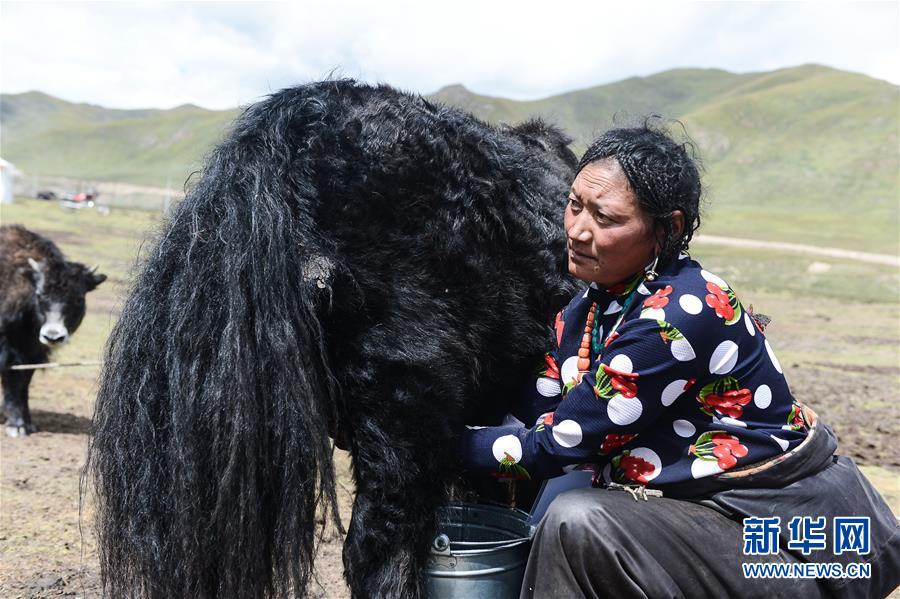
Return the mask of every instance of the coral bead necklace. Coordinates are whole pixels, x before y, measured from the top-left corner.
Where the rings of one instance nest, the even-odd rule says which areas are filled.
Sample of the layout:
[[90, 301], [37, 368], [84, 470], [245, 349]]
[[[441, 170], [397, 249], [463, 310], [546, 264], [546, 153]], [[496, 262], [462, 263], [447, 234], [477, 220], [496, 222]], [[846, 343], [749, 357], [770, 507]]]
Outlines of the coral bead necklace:
[[[581, 342], [578, 351], [577, 367], [579, 372], [578, 380], [580, 381], [584, 374], [590, 371], [591, 362], [590, 353], [591, 341], [595, 327], [599, 324], [599, 320], [596, 315], [597, 306], [597, 302], [593, 302], [588, 312]], [[615, 323], [600, 340], [599, 345], [600, 349], [596, 359], [599, 359], [605, 342], [616, 330], [620, 325], [638, 290], [636, 285], [631, 291], [624, 302], [619, 316]]]
[[590, 358], [590, 342], [595, 323], [595, 314], [597, 306], [596, 302], [593, 302], [588, 312], [581, 343], [578, 352], [578, 356], [577, 367], [579, 371], [583, 373], [588, 371], [591, 363]]

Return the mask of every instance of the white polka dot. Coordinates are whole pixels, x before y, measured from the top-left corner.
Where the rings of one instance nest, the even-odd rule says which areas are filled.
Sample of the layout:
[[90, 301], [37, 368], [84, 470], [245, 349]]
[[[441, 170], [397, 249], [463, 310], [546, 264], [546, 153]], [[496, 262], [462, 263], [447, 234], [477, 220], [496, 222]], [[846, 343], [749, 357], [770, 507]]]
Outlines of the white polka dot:
[[748, 313], [744, 312], [744, 322], [749, 334], [754, 337], [756, 333], [756, 327]]
[[671, 342], [670, 349], [672, 354], [677, 360], [686, 362], [692, 360], [696, 357], [695, 353], [691, 345], [685, 337], [681, 339], [677, 339]]
[[597, 339], [600, 340], [604, 339], [604, 329], [602, 325], [601, 324], [598, 328], [597, 335]]
[[772, 363], [775, 368], [779, 373], [783, 373], [780, 363], [777, 358], [768, 341], [769, 340], [765, 340], [765, 346], [770, 359]]
[[612, 358], [609, 363], [609, 367], [619, 372], [628, 373], [633, 373], [633, 365], [631, 359], [625, 354], [620, 353]]
[[567, 384], [572, 381], [577, 380], [579, 372], [577, 364], [578, 360], [578, 356], [572, 356], [566, 359], [560, 369], [561, 378], [562, 384]]
[[686, 438], [691, 437], [695, 434], [696, 430], [695, 426], [687, 420], [680, 419], [673, 422], [673, 428], [676, 434], [682, 437]]
[[687, 253], [683, 252], [679, 253], [678, 259], [681, 260], [687, 259], [690, 257]]
[[654, 469], [652, 473], [643, 476], [642, 478], [648, 482], [659, 476], [662, 470], [662, 466], [660, 458], [656, 452], [651, 449], [644, 447], [639, 447], [630, 451], [630, 455], [641, 458], [649, 463], [653, 465]]
[[577, 470], [583, 465], [579, 463], [575, 463], [577, 464], [571, 464], [564, 466], [563, 465], [562, 471], [568, 473]]
[[606, 309], [603, 314], [606, 315], [615, 313], [621, 311], [622, 307], [617, 301], [613, 300]]
[[795, 430], [794, 429], [791, 425], [787, 424], [781, 426], [782, 430], [791, 431]]
[[761, 409], [766, 409], [770, 405], [772, 397], [771, 389], [765, 384], [758, 387], [753, 396], [754, 405]]
[[609, 402], [607, 409], [609, 419], [614, 423], [621, 426], [633, 423], [640, 417], [643, 407], [641, 402], [637, 397], [631, 398], [625, 398], [620, 394], [616, 394]]
[[787, 450], [789, 446], [789, 442], [785, 439], [779, 438], [773, 435], [769, 435], [780, 447], [782, 451], [786, 451]]
[[711, 374], [728, 374], [735, 366], [738, 359], [738, 346], [733, 341], [727, 340], [720, 343], [714, 350], [710, 359], [709, 370]]
[[706, 281], [711, 282], [717, 285], [722, 289], [725, 290], [729, 288], [728, 284], [722, 279], [716, 275], [709, 272], [705, 270], [701, 270], [701, 275]]
[[683, 379], [678, 379], [668, 384], [663, 390], [661, 396], [661, 403], [665, 406], [670, 406], [684, 391], [684, 387], [687, 381]]
[[640, 314], [640, 318], [645, 318], [659, 321], [660, 320], [665, 321], [666, 319], [665, 311], [663, 309], [649, 308], [644, 308]]
[[640, 283], [637, 288], [637, 289], [640, 294], [649, 296], [652, 293], [645, 287], [644, 283]]
[[542, 377], [536, 380], [536, 388], [539, 394], [545, 397], [554, 397], [561, 393], [560, 381], [558, 380], [546, 377]]
[[589, 290], [585, 290], [585, 291], [582, 297], [583, 299], [588, 297], [589, 293]]
[[679, 299], [679, 304], [684, 311], [693, 315], [699, 314], [702, 310], [703, 305], [701, 300], [698, 297], [691, 294], [684, 294]]
[[522, 447], [520, 441], [516, 435], [504, 435], [495, 440], [492, 447], [492, 452], [496, 460], [499, 462], [507, 458], [507, 455], [513, 459], [513, 463], [517, 463], [521, 460], [522, 454]]
[[718, 465], [717, 460], [709, 460], [695, 459], [691, 466], [691, 473], [693, 478], [697, 479], [723, 472], [723, 471]]
[[727, 425], [738, 427], [746, 428], [747, 424], [740, 420], [730, 417], [725, 416], [721, 418], [718, 422], [722, 424]]
[[577, 446], [582, 441], [582, 428], [575, 420], [564, 420], [553, 426], [552, 431], [553, 437], [560, 446], [568, 448]]

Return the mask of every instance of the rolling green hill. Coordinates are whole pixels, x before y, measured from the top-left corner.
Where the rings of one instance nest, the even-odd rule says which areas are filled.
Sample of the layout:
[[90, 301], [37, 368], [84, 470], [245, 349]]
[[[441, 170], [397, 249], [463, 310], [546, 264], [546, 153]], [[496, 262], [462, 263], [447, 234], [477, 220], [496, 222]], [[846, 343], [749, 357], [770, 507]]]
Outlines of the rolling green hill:
[[[708, 233], [818, 244], [894, 254], [898, 252], [898, 174], [900, 170], [900, 88], [889, 83], [813, 64], [761, 73], [736, 74], [714, 69], [679, 69], [567, 93], [535, 101], [518, 101], [475, 94], [460, 85], [447, 86], [430, 98], [461, 107], [490, 122], [516, 122], [539, 115], [562, 126], [575, 138], [574, 149], [579, 153], [595, 134], [612, 125], [629, 125], [649, 113], [680, 120], [698, 147], [706, 168], [707, 208], [704, 229]], [[219, 139], [237, 113], [184, 106], [169, 110], [110, 110], [90, 105], [69, 103], [36, 92], [0, 96], [0, 154], [25, 172], [159, 185], [170, 179], [178, 184], [201, 165], [203, 155]]]
[[191, 172], [200, 168], [203, 156], [220, 138], [239, 111], [211, 111], [189, 104], [166, 110], [111, 110], [92, 105], [69, 103], [38, 92], [0, 96], [0, 154], [26, 173], [126, 182], [162, 186], [169, 179], [180, 184]]

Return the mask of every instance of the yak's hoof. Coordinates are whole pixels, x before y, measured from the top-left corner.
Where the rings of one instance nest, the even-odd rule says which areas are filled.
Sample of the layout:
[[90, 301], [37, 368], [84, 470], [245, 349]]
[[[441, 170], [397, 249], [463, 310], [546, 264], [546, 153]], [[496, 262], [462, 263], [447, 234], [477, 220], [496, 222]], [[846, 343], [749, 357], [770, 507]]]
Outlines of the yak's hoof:
[[35, 432], [36, 428], [33, 424], [23, 425], [14, 425], [6, 424], [6, 436], [14, 438], [19, 437], [23, 437]]

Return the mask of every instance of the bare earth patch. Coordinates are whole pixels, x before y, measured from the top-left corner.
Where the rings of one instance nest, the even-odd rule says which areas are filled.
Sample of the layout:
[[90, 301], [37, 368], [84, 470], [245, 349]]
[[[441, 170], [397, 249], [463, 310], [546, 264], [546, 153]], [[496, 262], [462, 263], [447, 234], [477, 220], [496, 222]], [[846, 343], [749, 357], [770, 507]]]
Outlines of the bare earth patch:
[[[91, 528], [91, 505], [89, 500], [79, 518], [79, 479], [84, 461], [98, 367], [49, 370], [36, 375], [31, 391], [34, 420], [40, 431], [25, 439], [0, 438], [0, 597], [96, 597], [100, 593], [96, 548]], [[852, 306], [833, 300], [804, 301], [775, 295], [758, 294], [741, 298], [774, 318], [766, 333], [779, 356], [795, 396], [812, 406], [838, 433], [841, 453], [854, 457], [888, 500], [895, 512], [900, 514], [900, 459], [896, 440], [900, 434], [900, 412], [896, 406], [900, 381], [900, 307], [886, 304], [861, 304]], [[350, 596], [344, 583], [339, 536], [331, 529], [321, 547], [317, 561], [319, 584], [310, 586], [311, 596], [341, 598]], [[98, 332], [79, 331], [60, 360], [97, 356], [97, 340], [104, 337]], [[343, 520], [348, 521], [352, 499], [348, 454], [339, 451], [336, 460], [342, 486], [339, 493]], [[97, 292], [98, 305], [113, 306], [113, 299]]]

